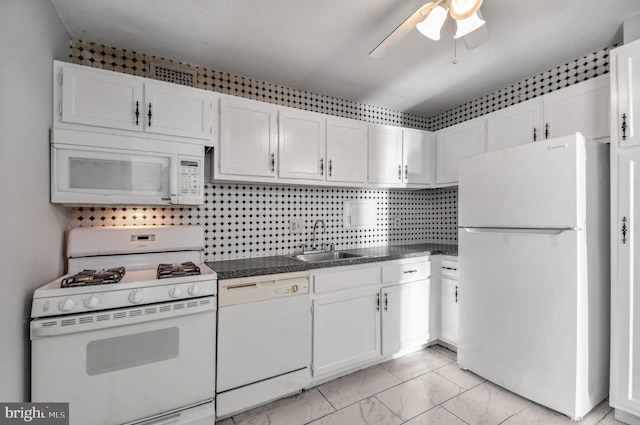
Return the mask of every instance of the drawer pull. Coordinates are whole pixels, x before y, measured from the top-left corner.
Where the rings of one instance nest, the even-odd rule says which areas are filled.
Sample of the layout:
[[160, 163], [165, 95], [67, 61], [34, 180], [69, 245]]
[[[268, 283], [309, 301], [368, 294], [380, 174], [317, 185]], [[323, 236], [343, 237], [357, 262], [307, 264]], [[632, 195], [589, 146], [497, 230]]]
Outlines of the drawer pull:
[[417, 270], [413, 269], [415, 270], [407, 270], [402, 272], [406, 274], [412, 273], [415, 273], [419, 271]]
[[241, 284], [231, 285], [227, 287], [227, 290], [231, 291], [232, 290], [242, 289], [249, 288], [255, 288], [257, 287], [257, 283], [244, 283], [246, 284]]

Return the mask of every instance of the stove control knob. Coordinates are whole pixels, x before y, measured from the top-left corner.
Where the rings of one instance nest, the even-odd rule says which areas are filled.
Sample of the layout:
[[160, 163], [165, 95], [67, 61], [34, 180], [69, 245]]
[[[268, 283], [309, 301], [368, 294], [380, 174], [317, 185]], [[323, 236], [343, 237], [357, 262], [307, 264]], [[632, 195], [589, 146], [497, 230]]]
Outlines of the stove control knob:
[[182, 293], [182, 289], [178, 287], [173, 287], [169, 292], [170, 297], [173, 298], [179, 298]]
[[189, 295], [194, 296], [198, 295], [201, 291], [201, 288], [194, 284], [195, 285], [190, 286], [188, 290]]
[[59, 303], [59, 310], [65, 312], [71, 311], [76, 305], [76, 302], [72, 299], [68, 297]]
[[100, 300], [97, 296], [93, 295], [92, 295], [84, 301], [84, 304], [86, 308], [92, 309], [98, 306], [100, 302]]
[[130, 302], [134, 304], [138, 304], [143, 301], [144, 297], [142, 290], [136, 289], [131, 292], [128, 298]]

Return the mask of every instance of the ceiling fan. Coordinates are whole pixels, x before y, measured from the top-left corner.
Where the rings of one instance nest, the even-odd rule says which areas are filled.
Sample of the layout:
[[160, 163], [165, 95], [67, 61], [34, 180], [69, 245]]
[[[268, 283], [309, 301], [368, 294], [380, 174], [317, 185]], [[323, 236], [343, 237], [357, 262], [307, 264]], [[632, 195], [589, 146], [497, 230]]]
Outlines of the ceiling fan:
[[391, 47], [402, 39], [414, 28], [418, 29], [424, 36], [436, 41], [440, 39], [440, 30], [449, 15], [456, 23], [456, 32], [453, 39], [463, 38], [468, 50], [473, 49], [488, 40], [488, 31], [479, 9], [483, 0], [437, 0], [424, 4], [403, 22], [369, 53], [369, 57], [382, 57]]

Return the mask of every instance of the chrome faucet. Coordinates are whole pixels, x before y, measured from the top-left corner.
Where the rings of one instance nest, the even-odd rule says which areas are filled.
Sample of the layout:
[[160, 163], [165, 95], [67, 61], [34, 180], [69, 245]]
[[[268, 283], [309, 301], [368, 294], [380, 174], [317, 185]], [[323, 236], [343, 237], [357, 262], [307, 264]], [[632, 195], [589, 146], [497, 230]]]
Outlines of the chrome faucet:
[[317, 226], [320, 222], [322, 224], [323, 230], [323, 231], [327, 231], [326, 230], [325, 224], [323, 220], [320, 219], [315, 221], [313, 228], [313, 233], [311, 249], [314, 250], [316, 250], [317, 246], [316, 245], [316, 240]]

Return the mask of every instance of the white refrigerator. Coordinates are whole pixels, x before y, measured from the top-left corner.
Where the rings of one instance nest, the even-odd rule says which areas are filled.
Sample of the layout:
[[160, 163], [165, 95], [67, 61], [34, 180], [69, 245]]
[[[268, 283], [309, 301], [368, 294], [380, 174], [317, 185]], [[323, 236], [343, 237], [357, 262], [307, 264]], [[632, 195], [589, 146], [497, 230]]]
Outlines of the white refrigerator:
[[584, 139], [580, 133], [568, 136], [491, 152], [461, 160], [459, 171], [459, 325], [458, 360], [459, 365], [519, 395], [575, 419], [581, 418], [608, 395], [610, 299], [609, 250], [609, 150], [607, 145]]

